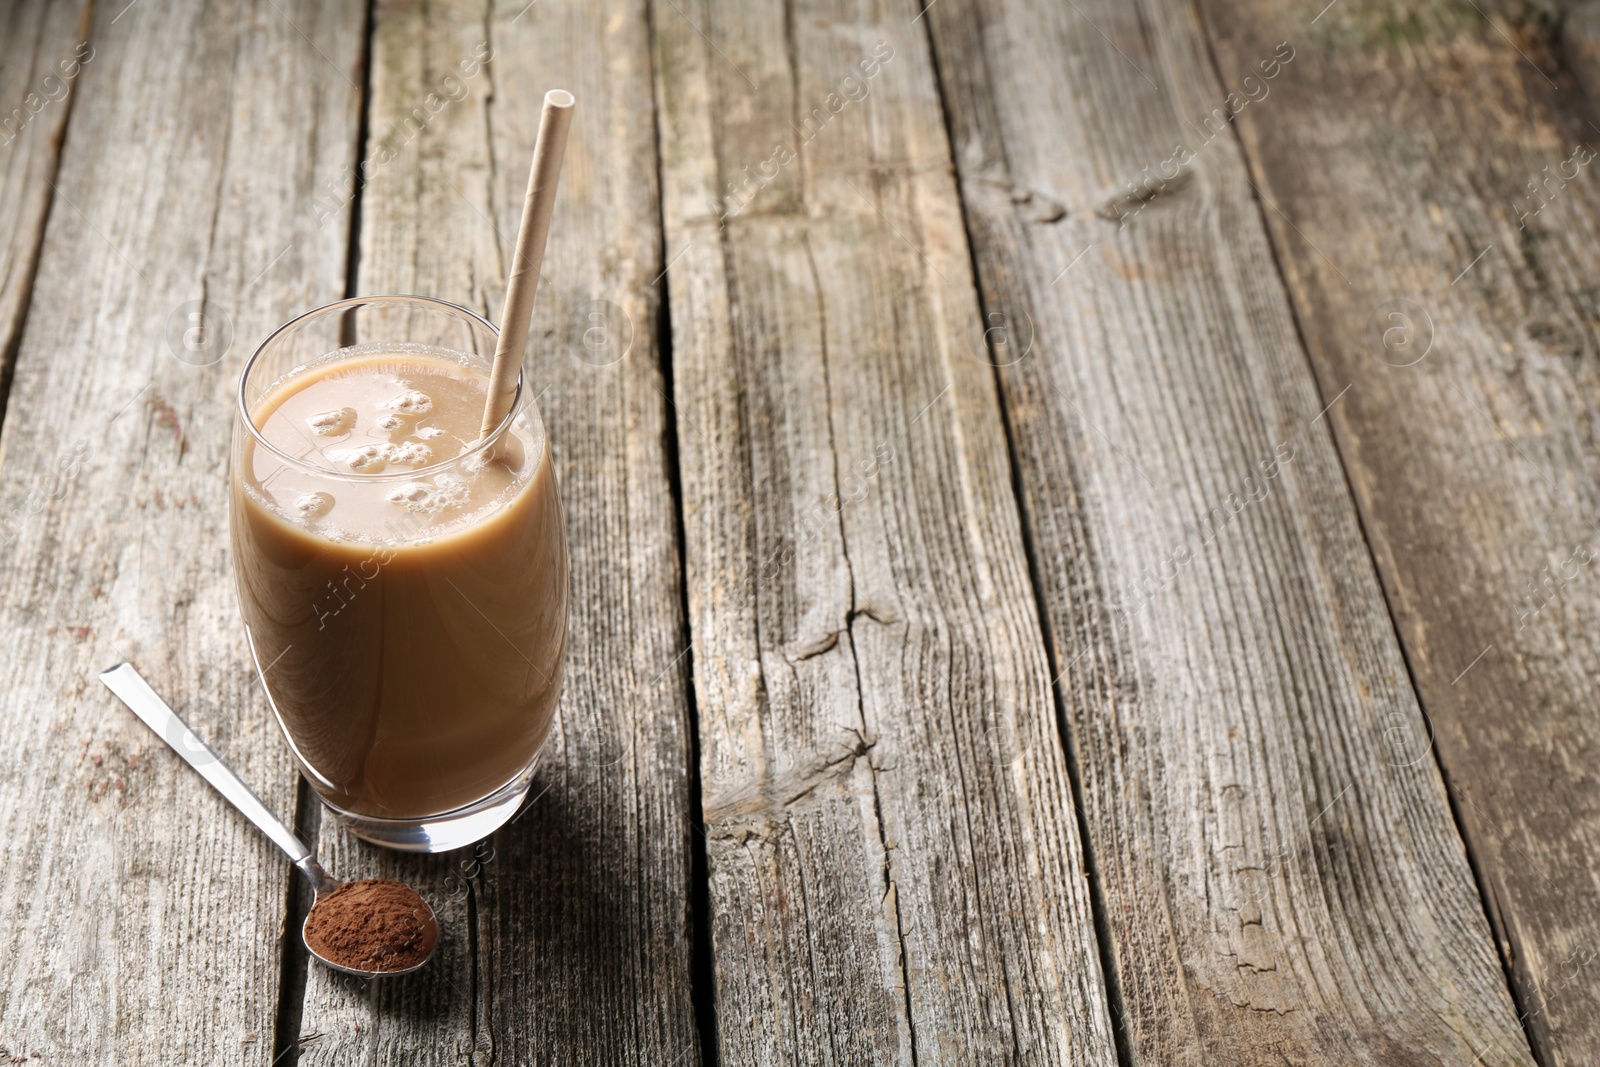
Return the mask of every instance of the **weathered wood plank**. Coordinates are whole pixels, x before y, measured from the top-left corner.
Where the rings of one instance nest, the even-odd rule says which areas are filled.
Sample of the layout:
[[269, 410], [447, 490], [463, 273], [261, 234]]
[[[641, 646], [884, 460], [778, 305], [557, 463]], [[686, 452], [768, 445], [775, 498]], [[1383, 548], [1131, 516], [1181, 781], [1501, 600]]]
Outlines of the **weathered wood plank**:
[[[929, 10], [987, 311], [1011, 343], [996, 348], [1040, 580], [1076, 758], [1130, 1057], [1134, 1064], [1526, 1064], [1530, 1061], [1385, 605], [1235, 142], [1224, 121], [1212, 139], [1198, 123], [1225, 100], [1191, 4], [942, 0]], [[1254, 36], [1238, 58], [1277, 63], [1271, 109], [1281, 84], [1308, 75], [1288, 51], [1273, 54], [1289, 28]], [[1329, 212], [1356, 210], [1346, 188], [1328, 187]]]
[[439, 959], [413, 977], [366, 988], [313, 968], [301, 1026], [310, 1063], [697, 1063], [700, 1053], [691, 993], [689, 737], [682, 592], [664, 437], [666, 411], [657, 341], [660, 241], [647, 16], [642, 3], [606, 10], [574, 0], [498, 4], [462, 3], [379, 3], [375, 17], [367, 181], [362, 203], [359, 291], [428, 293], [497, 315], [522, 203], [543, 92], [568, 87], [578, 98], [526, 366], [553, 443], [572, 552], [571, 635], [559, 724], [534, 785], [535, 803], [476, 852], [424, 858], [394, 857], [355, 843], [323, 820], [321, 844], [344, 872], [405, 877], [440, 904], [446, 939]]
[[88, 1], [50, 4], [27, 0], [7, 0], [0, 4], [0, 33], [7, 45], [0, 53], [0, 374], [4, 373], [19, 340], [50, 205], [62, 138], [72, 105], [72, 91], [85, 61], [92, 62], [93, 52], [87, 41]]
[[712, 4], [674, 0], [654, 6], [674, 373], [716, 970], [718, 1036], [722, 1063], [1115, 1063], [1065, 758], [1059, 738], [998, 411], [927, 42], [909, 4]]
[[[278, 810], [293, 811], [295, 773], [250, 675], [226, 554], [226, 477], [234, 385], [248, 345], [223, 346], [224, 317], [238, 338], [257, 338], [299, 306], [339, 296], [345, 276], [345, 233], [317, 229], [302, 192], [348, 167], [357, 124], [361, 12], [296, 0], [267, 3], [151, 3], [97, 9], [91, 33], [96, 57], [82, 69], [4, 429], [0, 497], [13, 525], [0, 578], [0, 751], [0, 835], [6, 851], [0, 878], [0, 1043], [13, 1055], [76, 1063], [271, 1063], [288, 863], [95, 681], [94, 673], [126, 655]], [[212, 303], [209, 344], [183, 347], [186, 303]]]
[[[1208, 4], [1224, 79], [1234, 82], [1268, 43], [1292, 34], [1299, 58], [1268, 99], [1243, 111], [1239, 129], [1263, 197], [1277, 206], [1266, 211], [1326, 401], [1344, 393], [1329, 413], [1468, 842], [1535, 1049], [1548, 1067], [1600, 1063], [1600, 736], [1593, 690], [1600, 665], [1600, 609], [1589, 564], [1600, 544], [1595, 417], [1600, 198], [1595, 176], [1594, 99], [1575, 90], [1540, 24], [1519, 25], [1468, 7], [1426, 2], [1402, 11], [1366, 0], [1346, 0], [1311, 26], [1301, 4]], [[1567, 26], [1567, 55], [1593, 86], [1594, 10], [1582, 4]]]

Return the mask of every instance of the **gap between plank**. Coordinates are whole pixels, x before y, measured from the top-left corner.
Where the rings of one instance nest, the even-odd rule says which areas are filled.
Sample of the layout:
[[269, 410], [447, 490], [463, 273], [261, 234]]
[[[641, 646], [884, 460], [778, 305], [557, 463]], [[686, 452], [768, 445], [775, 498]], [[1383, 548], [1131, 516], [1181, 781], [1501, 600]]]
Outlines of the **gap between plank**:
[[[1456, 797], [1456, 791], [1437, 744], [1430, 742], [1430, 752], [1444, 788], [1447, 805], [1463, 847], [1512, 1003], [1533, 1061], [1541, 1067], [1550, 1065], [1529, 1025], [1530, 1013], [1517, 987], [1513, 960], [1508, 956], [1509, 943], [1494, 908], [1488, 884]], [[1327, 395], [1311, 355], [1302, 310], [1285, 269], [1285, 253], [1265, 211], [1260, 186], [1268, 180], [1237, 130], [1234, 120], [1229, 122], [1230, 135], [1244, 164], [1252, 197], [1265, 232], [1272, 263], [1288, 303], [1298, 345], [1321, 399]], [[1419, 712], [1428, 722], [1430, 740], [1433, 736], [1432, 720], [1427, 711], [1410, 649], [1402, 635], [1391, 594], [1373, 544], [1367, 518], [1355, 494], [1343, 441], [1335, 426], [1336, 418], [1328, 415], [1328, 431], [1344, 483], [1378, 586]], [[1219, 84], [1227, 84], [1216, 46], [1216, 34], [1202, 4], [1195, 7], [1210, 66]], [[1312, 422], [1321, 419], [1350, 387], [1347, 383]]]
[[660, 130], [660, 84], [655, 65], [658, 45], [654, 2], [644, 4], [650, 62], [657, 190], [659, 259], [667, 265], [650, 283], [658, 292], [656, 352], [662, 380], [662, 455], [672, 504], [678, 568], [678, 593], [686, 664], [683, 669], [687, 730], [687, 786], [689, 798], [691, 981], [690, 991], [701, 1055], [701, 1067], [721, 1067], [715, 999], [715, 955], [711, 928], [708, 853], [702, 797], [699, 715], [694, 679], [693, 633], [687, 589], [686, 531], [679, 455], [677, 415], [674, 402], [672, 325], [670, 307], [665, 217], [663, 159]]
[[[714, 949], [710, 926], [708, 855], [700, 773], [699, 712], [693, 682], [694, 654], [686, 580], [687, 568], [685, 533], [675, 405], [663, 402], [663, 458], [674, 507], [673, 512], [679, 572], [678, 591], [685, 651], [679, 658], [687, 661], [684, 668], [686, 704], [688, 715], [688, 775], [691, 875], [691, 997], [701, 1049], [701, 1067], [718, 1067], [720, 1054], [717, 1038]], [[672, 394], [671, 341], [671, 316], [665, 281], [662, 282], [657, 315], [658, 355], [666, 395]], [[665, 229], [661, 226], [664, 256]]]
[[[1060, 681], [1071, 664], [1058, 668], [1053, 635], [1021, 477], [1021, 468], [998, 357], [986, 335], [1001, 424], [1007, 445], [1007, 460], [1019, 527], [1041, 638], [1052, 675], [1050, 687], [1059, 738], [1064, 752], [1074, 809], [1073, 813], [1082, 849], [1083, 871], [1090, 902], [1096, 945], [1116, 1056], [1120, 1067], [1135, 1067], [1136, 1060], [1124, 1028], [1126, 1014], [1122, 989], [1113, 953], [1112, 933], [1085, 811], [1081, 769], [1071, 731]], [[955, 185], [982, 324], [988, 322], [992, 307], [986, 290], [964, 184], [957, 173]], [[923, 23], [951, 160], [955, 160], [956, 146], [951, 109], [946, 102], [939, 47], [932, 29], [933, 20], [944, 16], [934, 13]], [[977, 62], [987, 63], [981, 55]]]
[[[298, 1060], [309, 959], [300, 931], [314, 896], [305, 880], [292, 868], [285, 896], [283, 947], [278, 1008], [274, 1031], [274, 1067], [291, 1067]], [[307, 781], [297, 770], [296, 801], [293, 826], [303, 841], [315, 841], [320, 822], [320, 806]]]
[[376, 0], [367, 0], [366, 5], [361, 60], [362, 75], [356, 144], [357, 150], [353, 172], [350, 222], [348, 229], [346, 282], [344, 296], [347, 300], [357, 294], [359, 278], [363, 196], [364, 192], [364, 162], [370, 135], [370, 117], [372, 93], [372, 62]]
[[[46, 195], [41, 215], [37, 240], [24, 258], [26, 279], [19, 294], [18, 311], [14, 333], [4, 352], [0, 354], [0, 428], [4, 425], [18, 357], [30, 314], [33, 290], [42, 256], [42, 250], [57, 195], [58, 183], [76, 101], [82, 87], [75, 84], [64, 102], [66, 113], [63, 117], [60, 131], [53, 144], [54, 160], [47, 181], [51, 191]], [[94, 1], [88, 0], [80, 26], [84, 41], [88, 40], [93, 23]], [[41, 47], [47, 20], [41, 19], [40, 40], [35, 47]]]

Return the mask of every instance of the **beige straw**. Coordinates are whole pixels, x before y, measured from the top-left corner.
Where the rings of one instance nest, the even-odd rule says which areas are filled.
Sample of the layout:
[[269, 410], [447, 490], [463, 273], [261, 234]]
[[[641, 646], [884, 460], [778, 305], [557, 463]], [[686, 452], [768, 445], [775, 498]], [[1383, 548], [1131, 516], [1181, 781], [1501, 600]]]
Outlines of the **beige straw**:
[[569, 91], [556, 89], [546, 92], [507, 291], [479, 437], [486, 437], [505, 419], [512, 405], [535, 300], [575, 97]]

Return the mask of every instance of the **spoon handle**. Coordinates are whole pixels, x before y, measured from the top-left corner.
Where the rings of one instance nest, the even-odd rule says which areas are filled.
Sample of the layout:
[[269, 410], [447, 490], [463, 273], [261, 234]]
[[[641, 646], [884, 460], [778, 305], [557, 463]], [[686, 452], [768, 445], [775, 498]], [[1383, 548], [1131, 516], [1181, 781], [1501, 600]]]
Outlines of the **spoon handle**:
[[148, 684], [131, 664], [121, 663], [101, 673], [100, 678], [121, 700], [232, 804], [298, 864], [311, 859], [312, 852], [222, 760], [204, 741], [199, 738]]

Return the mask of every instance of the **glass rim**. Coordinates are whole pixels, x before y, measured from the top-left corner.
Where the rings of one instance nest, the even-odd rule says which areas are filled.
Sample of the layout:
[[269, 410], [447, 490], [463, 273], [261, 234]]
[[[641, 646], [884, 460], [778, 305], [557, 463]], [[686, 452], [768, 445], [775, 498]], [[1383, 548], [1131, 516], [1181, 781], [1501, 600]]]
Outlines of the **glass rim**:
[[506, 415], [492, 431], [455, 456], [423, 467], [373, 472], [339, 471], [312, 463], [287, 453], [266, 439], [252, 417], [245, 394], [246, 384], [258, 360], [278, 337], [311, 317], [332, 311], [352, 308], [363, 304], [380, 303], [392, 304], [413, 303], [454, 312], [483, 327], [498, 341], [499, 331], [497, 327], [471, 309], [443, 299], [407, 294], [385, 294], [344, 298], [306, 311], [281, 324], [256, 346], [241, 371], [236, 392], [236, 414], [255, 442], [286, 463], [318, 475], [353, 481], [377, 481], [407, 479], [448, 470], [481, 453], [500, 440], [521, 411], [520, 403], [523, 389], [523, 371], [519, 368], [510, 407]]

